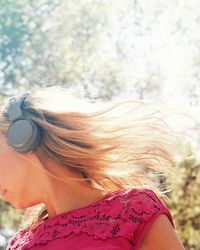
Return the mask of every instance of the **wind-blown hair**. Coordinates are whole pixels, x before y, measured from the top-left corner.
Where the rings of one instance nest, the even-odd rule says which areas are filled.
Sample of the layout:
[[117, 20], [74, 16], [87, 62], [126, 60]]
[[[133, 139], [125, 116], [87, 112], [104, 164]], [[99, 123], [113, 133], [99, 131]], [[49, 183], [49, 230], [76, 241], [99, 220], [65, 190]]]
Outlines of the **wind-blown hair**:
[[[145, 187], [150, 188], [157, 192], [161, 191], [161, 180], [162, 176], [171, 175], [174, 171], [177, 160], [182, 159], [183, 155], [182, 138], [178, 132], [173, 131], [162, 116], [162, 110], [159, 110], [153, 103], [130, 99], [126, 100], [115, 100], [111, 101], [91, 100], [73, 95], [65, 88], [55, 86], [38, 89], [31, 92], [26, 99], [22, 107], [24, 116], [35, 121], [42, 131], [43, 135], [43, 139], [41, 144], [35, 152], [44, 165], [46, 157], [51, 157], [63, 164], [63, 166], [83, 176], [83, 181], [87, 181], [93, 187], [108, 192], [120, 189], [124, 189]], [[7, 105], [1, 115], [0, 124], [1, 132], [6, 138], [9, 124], [7, 110]], [[36, 220], [32, 221], [32, 225], [40, 222], [47, 217], [47, 209], [42, 205], [42, 209], [37, 212]]]

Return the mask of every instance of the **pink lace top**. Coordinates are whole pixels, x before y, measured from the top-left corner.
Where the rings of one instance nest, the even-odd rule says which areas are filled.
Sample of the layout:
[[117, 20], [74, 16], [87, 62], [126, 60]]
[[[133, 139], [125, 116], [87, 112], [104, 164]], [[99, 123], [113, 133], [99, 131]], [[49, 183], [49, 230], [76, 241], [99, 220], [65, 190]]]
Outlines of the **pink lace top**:
[[11, 250], [15, 249], [20, 250], [24, 250], [28, 249], [37, 250], [41, 249], [44, 250], [53, 250], [57, 249], [62, 250], [70, 249], [77, 250], [92, 250], [96, 249], [103, 250], [117, 250], [121, 249], [126, 250], [133, 250], [137, 249], [145, 233], [157, 217], [161, 214], [166, 214], [174, 228], [175, 226], [172, 217], [168, 209], [153, 191], [146, 189], [130, 189], [126, 190], [118, 190], [109, 193], [99, 200], [87, 206], [57, 215], [47, 220], [36, 226], [31, 230], [26, 228], [21, 230], [12, 237], [6, 250]]

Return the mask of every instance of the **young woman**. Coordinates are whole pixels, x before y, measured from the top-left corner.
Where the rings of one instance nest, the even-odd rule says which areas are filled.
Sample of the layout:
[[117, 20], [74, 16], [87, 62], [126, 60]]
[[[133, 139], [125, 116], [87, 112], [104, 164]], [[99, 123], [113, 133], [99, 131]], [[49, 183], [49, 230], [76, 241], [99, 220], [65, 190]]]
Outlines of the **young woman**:
[[[1, 112], [0, 127], [0, 188], [2, 198], [11, 204], [17, 209], [27, 209], [25, 216], [26, 222], [12, 238], [6, 250], [16, 249], [47, 250], [85, 249], [83, 250], [96, 249], [107, 250], [111, 249], [168, 250], [180, 250], [184, 248], [177, 235], [172, 217], [162, 198], [163, 192], [158, 191], [161, 186], [162, 174], [171, 173], [178, 156], [182, 152], [178, 136], [172, 132], [165, 122], [157, 116], [155, 109], [141, 101], [111, 101], [107, 103], [99, 101], [91, 101], [71, 95], [66, 88], [59, 87], [50, 87], [36, 90], [28, 94], [11, 98]], [[28, 216], [32, 213], [31, 221], [28, 221]]]

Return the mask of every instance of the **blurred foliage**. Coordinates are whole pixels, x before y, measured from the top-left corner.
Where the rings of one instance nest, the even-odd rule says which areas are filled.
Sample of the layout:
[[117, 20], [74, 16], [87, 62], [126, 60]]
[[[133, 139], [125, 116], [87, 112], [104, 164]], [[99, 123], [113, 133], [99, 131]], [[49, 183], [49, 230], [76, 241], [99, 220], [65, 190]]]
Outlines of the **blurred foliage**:
[[[92, 93], [91, 88], [95, 91], [95, 84], [99, 89], [98, 96], [107, 97], [108, 93], [115, 94], [120, 91], [120, 62], [112, 58], [108, 61], [102, 62], [98, 60], [98, 49], [100, 41], [99, 37], [104, 28], [106, 27], [109, 5], [108, 1], [96, 1], [88, 8], [89, 1], [59, 1], [41, 0], [36, 2], [30, 1], [12, 1], [2, 0], [0, 3], [0, 68], [1, 72], [0, 77], [0, 95], [11, 95], [17, 90], [18, 92], [30, 86], [46, 86], [55, 84], [55, 83], [69, 86], [73, 84], [79, 85], [80, 90], [85, 89], [88, 93]], [[97, 15], [98, 11], [102, 15]], [[112, 85], [108, 84], [112, 81]]]
[[19, 219], [23, 213], [23, 211], [21, 210], [17, 210], [13, 208], [10, 204], [2, 200], [0, 202], [0, 209], [1, 213], [0, 218], [0, 228], [1, 228], [6, 225], [6, 226], [10, 227], [15, 228], [17, 229], [19, 225]]
[[174, 218], [177, 231], [187, 250], [188, 249], [193, 249], [197, 250], [200, 249], [200, 211], [200, 198], [199, 194], [200, 182], [200, 164], [194, 151], [190, 145], [187, 146], [187, 150], [188, 148], [187, 157], [177, 166], [178, 170], [178, 174], [175, 179], [171, 178], [168, 178], [168, 183], [172, 186], [173, 190], [170, 195], [170, 198], [167, 203]]
[[[99, 98], [110, 99], [124, 93], [143, 99], [149, 97], [159, 97], [163, 98], [162, 91], [171, 85], [178, 86], [178, 82], [185, 82], [189, 92], [189, 101], [194, 104], [199, 104], [199, 82], [200, 76], [199, 71], [200, 53], [199, 44], [200, 35], [199, 28], [199, 4], [180, 0], [176, 1], [178, 7], [174, 8], [176, 3], [172, 1], [161, 1], [158, 5], [156, 0], [146, 1], [126, 0], [122, 1], [112, 0], [76, 0], [70, 1], [62, 0], [0, 0], [0, 105], [10, 96], [41, 86], [48, 86], [56, 84], [68, 87], [72, 86], [76, 88], [78, 92], [93, 98]], [[174, 190], [169, 194], [170, 198], [167, 202], [172, 212], [179, 236], [188, 250], [200, 250], [200, 218], [199, 214], [200, 204], [199, 192], [200, 178], [200, 169], [196, 154], [192, 147], [188, 146], [188, 157], [177, 166], [179, 174], [176, 179], [168, 178], [167, 182]], [[7, 203], [0, 201], [0, 227], [9, 226], [18, 229], [19, 219], [23, 211], [16, 211]], [[179, 92], [173, 91], [176, 97]], [[167, 98], [171, 97], [169, 92]], [[182, 63], [178, 59], [182, 58]]]
[[45, 44], [47, 44], [48, 38], [47, 34], [40, 28], [45, 19], [49, 16], [52, 8], [51, 1], [12, 1], [2, 0], [0, 3], [0, 50], [1, 62], [0, 66], [1, 72], [1, 89], [2, 87], [1, 95], [5, 94], [12, 95], [14, 89], [22, 87], [26, 89], [30, 75], [35, 76], [35, 80], [39, 80], [39, 73], [42, 78], [42, 71], [45, 67], [40, 66], [42, 59], [44, 64], [46, 63], [43, 55], [47, 48]]

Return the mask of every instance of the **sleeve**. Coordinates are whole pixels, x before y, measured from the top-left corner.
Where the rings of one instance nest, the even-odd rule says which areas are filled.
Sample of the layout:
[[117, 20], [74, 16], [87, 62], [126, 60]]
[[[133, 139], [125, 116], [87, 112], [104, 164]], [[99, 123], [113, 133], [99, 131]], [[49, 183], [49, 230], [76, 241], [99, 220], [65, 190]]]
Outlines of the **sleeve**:
[[137, 247], [141, 241], [143, 237], [155, 220], [159, 215], [164, 214], [166, 215], [174, 228], [175, 228], [175, 225], [171, 214], [169, 210], [165, 204], [164, 203], [155, 193], [155, 192], [149, 189], [135, 189], [137, 190], [133, 190], [130, 192], [129, 201], [129, 211], [131, 211], [131, 217], [133, 222], [132, 233], [133, 237], [131, 241], [135, 247]]

